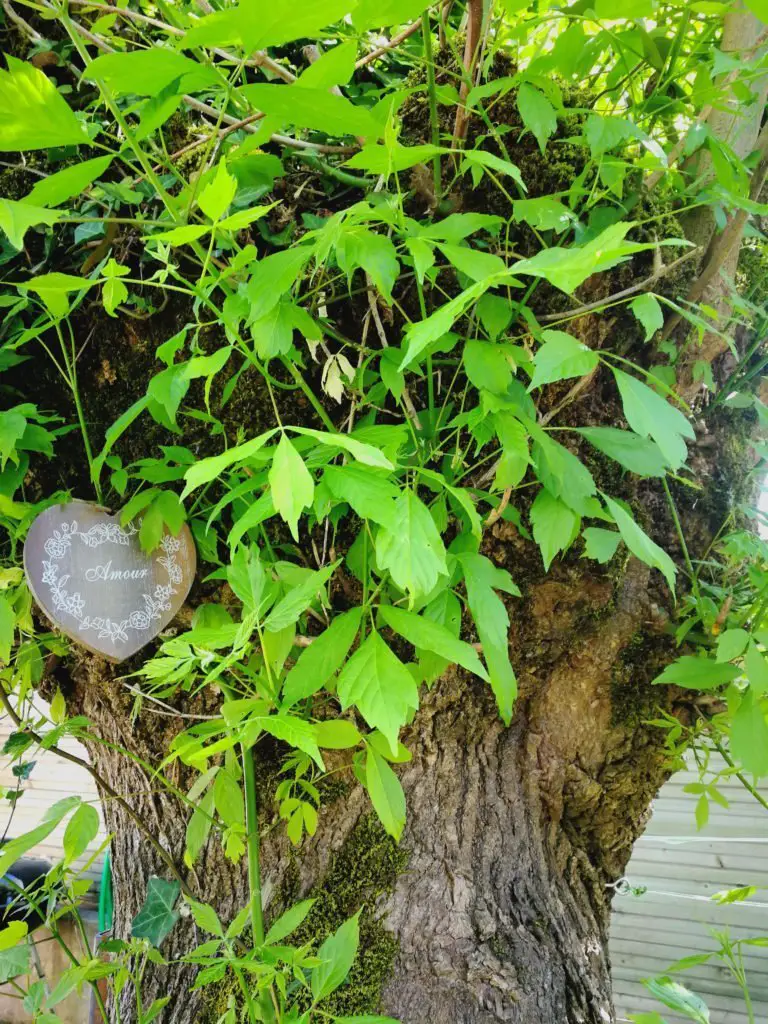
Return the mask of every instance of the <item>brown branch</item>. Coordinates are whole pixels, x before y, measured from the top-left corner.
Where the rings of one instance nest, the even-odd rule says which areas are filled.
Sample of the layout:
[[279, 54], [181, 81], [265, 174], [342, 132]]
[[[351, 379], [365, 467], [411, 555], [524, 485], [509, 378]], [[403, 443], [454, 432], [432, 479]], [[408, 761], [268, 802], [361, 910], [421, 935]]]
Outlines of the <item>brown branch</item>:
[[[692, 304], [698, 302], [716, 278], [728, 257], [741, 240], [748, 216], [748, 210], [738, 209], [729, 219], [722, 233], [712, 237], [704, 257], [702, 271], [691, 287], [686, 298], [687, 303]], [[759, 162], [752, 176], [749, 197], [753, 201], [758, 201], [768, 175], [768, 124], [762, 130], [758, 138], [756, 147], [759, 158]], [[661, 336], [662, 340], [667, 339], [682, 320], [681, 314], [676, 313], [665, 323]]]
[[468, 0], [467, 15], [467, 26], [463, 59], [464, 74], [462, 78], [453, 132], [453, 139], [460, 147], [466, 136], [469, 119], [469, 112], [465, 104], [471, 88], [474, 83], [474, 75], [482, 39], [483, 9], [483, 0]]
[[141, 817], [120, 794], [115, 791], [90, 763], [77, 755], [69, 752], [56, 745], [45, 746], [44, 738], [26, 726], [12, 705], [3, 685], [0, 683], [0, 701], [16, 727], [30, 737], [43, 748], [52, 752], [83, 769], [93, 778], [100, 790], [119, 805], [146, 837], [160, 858], [177, 880], [183, 893], [193, 899], [194, 895], [176, 865], [171, 855], [167, 852]]
[[639, 292], [646, 291], [661, 278], [668, 274], [690, 259], [701, 251], [700, 247], [694, 247], [668, 265], [663, 265], [642, 281], [604, 298], [581, 306], [573, 310], [562, 313], [544, 315], [539, 318], [541, 322], [565, 321], [623, 299]]

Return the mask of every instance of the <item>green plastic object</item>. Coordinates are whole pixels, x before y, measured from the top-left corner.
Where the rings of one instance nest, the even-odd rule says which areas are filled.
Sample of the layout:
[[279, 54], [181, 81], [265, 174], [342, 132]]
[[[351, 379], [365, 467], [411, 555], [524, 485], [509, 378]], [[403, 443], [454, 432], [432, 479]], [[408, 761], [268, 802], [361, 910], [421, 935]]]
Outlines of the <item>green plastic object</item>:
[[101, 933], [111, 931], [113, 922], [113, 897], [112, 878], [109, 849], [107, 851], [104, 860], [99, 896], [98, 913], [98, 928]]

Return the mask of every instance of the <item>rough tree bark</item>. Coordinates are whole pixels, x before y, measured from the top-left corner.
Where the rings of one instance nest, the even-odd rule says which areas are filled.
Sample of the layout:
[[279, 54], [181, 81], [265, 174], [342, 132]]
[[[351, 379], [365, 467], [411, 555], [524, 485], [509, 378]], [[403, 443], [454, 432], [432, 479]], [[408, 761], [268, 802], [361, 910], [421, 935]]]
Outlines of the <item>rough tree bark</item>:
[[[632, 559], [607, 569], [569, 555], [544, 574], [536, 547], [502, 520], [487, 531], [482, 551], [512, 572], [524, 596], [506, 601], [511, 616], [510, 655], [522, 687], [511, 728], [502, 727], [487, 688], [456, 670], [433, 686], [405, 737], [414, 759], [400, 771], [408, 803], [408, 824], [402, 843], [405, 863], [383, 839], [383, 879], [346, 884], [343, 897], [332, 897], [348, 848], [370, 817], [369, 805], [359, 786], [351, 785], [324, 803], [317, 835], [296, 854], [273, 823], [270, 769], [277, 751], [260, 751], [259, 774], [265, 836], [263, 855], [270, 916], [285, 902], [325, 885], [343, 917], [367, 903], [368, 933], [384, 942], [386, 963], [366, 959], [353, 978], [363, 989], [357, 1012], [382, 1008], [407, 1024], [605, 1024], [613, 1019], [607, 942], [611, 883], [620, 877], [666, 771], [661, 732], [644, 724], [660, 703], [684, 716], [688, 697], [649, 687], [650, 681], [674, 654], [662, 631], [673, 602], [657, 576]], [[117, 670], [91, 655], [76, 652], [55, 671], [71, 713], [87, 714], [100, 741], [87, 744], [97, 773], [129, 800], [179, 866], [182, 862], [187, 809], [116, 748], [123, 747], [154, 767], [166, 755], [171, 737], [188, 723], [143, 711], [135, 721]], [[152, 874], [168, 875], [156, 853], [119, 806], [105, 799], [115, 884], [115, 935], [127, 935]], [[743, 470], [723, 455], [730, 423], [720, 415], [704, 445], [693, 452], [694, 467], [712, 486], [695, 505], [679, 497], [694, 556], [703, 550], [723, 520], [723, 493]], [[228, 920], [246, 903], [245, 866], [228, 864], [212, 841], [186, 880], [191, 890]], [[199, 992], [189, 993], [193, 970], [176, 967], [148, 971], [145, 997], [172, 996], [163, 1020], [177, 1024], [210, 1024], [222, 1010]], [[651, 534], [682, 564], [682, 555], [660, 488], [645, 482], [628, 495]], [[579, 405], [578, 425], [616, 425], [620, 415], [609, 379], [598, 375], [572, 403]], [[110, 365], [106, 357], [81, 378], [90, 418], [108, 425], [124, 407], [110, 407]], [[188, 919], [174, 929], [163, 952], [171, 958], [188, 950], [195, 934]], [[607, 317], [574, 320], [574, 328], [600, 345], [614, 322]], [[208, 695], [208, 705], [179, 696], [180, 712], [215, 712], [217, 697]], [[129, 322], [123, 329], [137, 356], [153, 348]], [[240, 424], [251, 437], [257, 410], [244, 406]], [[134, 1005], [126, 994], [122, 1024], [133, 1022]], [[761, 119], [755, 116], [745, 152], [753, 147]], [[172, 776], [183, 790], [189, 782], [183, 776]], [[124, 676], [140, 658], [118, 670]], [[587, 282], [585, 301], [596, 297]]]

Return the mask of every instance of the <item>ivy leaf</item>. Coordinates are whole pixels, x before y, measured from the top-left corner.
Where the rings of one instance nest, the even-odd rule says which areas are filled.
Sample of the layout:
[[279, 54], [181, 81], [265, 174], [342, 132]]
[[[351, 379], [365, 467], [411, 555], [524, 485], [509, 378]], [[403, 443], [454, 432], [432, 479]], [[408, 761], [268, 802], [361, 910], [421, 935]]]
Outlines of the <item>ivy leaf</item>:
[[637, 475], [649, 477], [664, 477], [667, 463], [659, 447], [655, 442], [632, 432], [610, 427], [591, 427], [589, 428], [578, 428], [578, 432], [583, 436], [597, 449]]
[[664, 321], [664, 315], [658, 299], [651, 293], [644, 293], [633, 300], [630, 304], [630, 308], [645, 330], [645, 342], [649, 341], [657, 331], [663, 327]]
[[584, 557], [592, 558], [601, 563], [606, 563], [614, 556], [621, 538], [620, 532], [591, 527], [584, 530], [582, 535], [585, 541], [585, 548]]
[[25, 234], [30, 227], [40, 224], [52, 225], [63, 216], [63, 211], [55, 211], [21, 202], [4, 199], [0, 199], [0, 227], [6, 234], [11, 244], [19, 251], [23, 248]]
[[386, 624], [415, 647], [429, 651], [439, 655], [450, 663], [456, 663], [488, 682], [489, 677], [477, 654], [471, 645], [457, 638], [443, 624], [421, 615], [391, 606], [382, 605], [379, 610], [379, 614]]
[[257, 83], [244, 86], [237, 90], [237, 94], [245, 99], [253, 108], [273, 117], [281, 124], [320, 130], [336, 136], [352, 135], [377, 138], [383, 135], [384, 127], [367, 108], [354, 104], [344, 97], [321, 89], [273, 84]]
[[273, 503], [276, 511], [288, 525], [294, 538], [298, 543], [298, 520], [304, 508], [311, 506], [314, 494], [314, 481], [300, 456], [286, 434], [282, 434], [275, 453], [268, 477]]
[[534, 355], [535, 372], [529, 386], [529, 391], [548, 383], [570, 378], [583, 376], [591, 372], [597, 367], [599, 360], [598, 354], [569, 334], [558, 330], [546, 330], [542, 332], [543, 343]]
[[355, 704], [370, 728], [377, 728], [386, 738], [393, 754], [397, 754], [399, 729], [407, 722], [410, 712], [418, 707], [418, 692], [412, 675], [376, 631], [372, 631], [367, 638], [345, 666], [338, 679], [337, 692], [344, 710]]
[[437, 583], [440, 575], [448, 575], [445, 550], [442, 540], [429, 511], [412, 489], [406, 489], [395, 502], [395, 518], [391, 527], [382, 527], [377, 534], [375, 549], [379, 568], [388, 570], [395, 584], [409, 595], [411, 607], [418, 598], [428, 595]]
[[7, 55], [8, 71], [0, 69], [0, 133], [3, 150], [11, 152], [46, 149], [62, 146], [87, 144], [90, 140], [84, 127], [58, 91], [53, 80], [32, 64]]
[[551, 494], [546, 488], [541, 488], [530, 510], [530, 516], [533, 527], [533, 536], [541, 551], [545, 569], [547, 572], [555, 556], [560, 552], [568, 549], [577, 535], [581, 524], [581, 518], [566, 505]]
[[740, 668], [727, 663], [719, 663], [705, 656], [694, 656], [684, 655], [666, 667], [662, 673], [653, 680], [653, 684], [666, 685], [675, 685], [686, 689], [703, 690], [710, 690], [729, 683], [740, 675]]
[[25, 204], [54, 207], [67, 200], [84, 192], [90, 184], [106, 172], [113, 158], [110, 154], [83, 161], [56, 172], [38, 181], [24, 199]]
[[313, 997], [316, 1003], [334, 991], [344, 982], [356, 957], [359, 943], [359, 918], [359, 912], [342, 924], [338, 930], [326, 938], [315, 955], [321, 962], [311, 973], [311, 988]]
[[341, 668], [357, 635], [362, 617], [362, 609], [358, 607], [335, 617], [329, 628], [315, 638], [310, 646], [304, 649], [288, 674], [283, 685], [282, 708], [289, 708], [299, 701], [314, 694], [324, 687], [330, 678]]
[[644, 383], [620, 370], [614, 368], [613, 372], [622, 398], [624, 414], [631, 429], [642, 436], [653, 438], [671, 467], [677, 470], [687, 459], [687, 450], [684, 438], [695, 439], [693, 427], [682, 413]]
[[668, 554], [660, 547], [639, 527], [630, 514], [625, 511], [618, 502], [603, 493], [608, 510], [619, 528], [622, 538], [629, 549], [636, 557], [646, 564], [659, 570], [665, 578], [674, 594], [675, 586], [676, 566]]
[[375, 811], [386, 832], [396, 840], [400, 839], [406, 821], [406, 801], [399, 779], [388, 763], [373, 747], [369, 746], [366, 753], [365, 772], [365, 784]]
[[557, 119], [555, 109], [545, 95], [527, 82], [523, 82], [518, 90], [517, 101], [518, 110], [525, 126], [533, 133], [536, 138], [542, 153], [544, 153], [547, 140], [557, 131]]
[[156, 948], [160, 946], [181, 916], [175, 908], [181, 885], [176, 881], [168, 881], [152, 875], [148, 882], [146, 898], [140, 911], [132, 921], [131, 930], [132, 937], [146, 939]]
[[742, 694], [740, 703], [732, 718], [730, 750], [732, 754], [748, 773], [757, 777], [768, 776], [768, 727], [764, 708], [751, 686]]
[[494, 590], [500, 590], [518, 597], [520, 593], [507, 572], [494, 566], [485, 556], [471, 552], [458, 554], [457, 558], [463, 570], [469, 606], [481, 642], [491, 684], [502, 719], [507, 726], [510, 722], [517, 689], [517, 682], [509, 657], [509, 617], [503, 602]]

